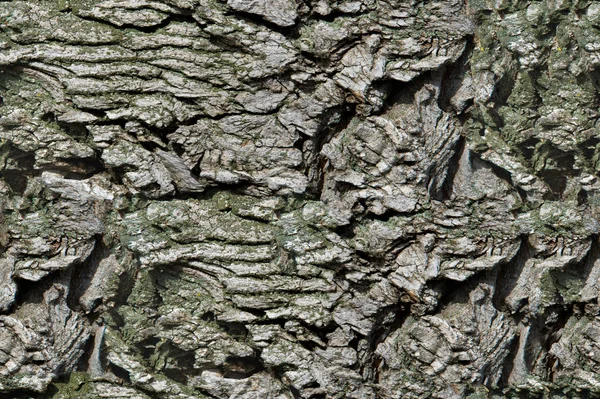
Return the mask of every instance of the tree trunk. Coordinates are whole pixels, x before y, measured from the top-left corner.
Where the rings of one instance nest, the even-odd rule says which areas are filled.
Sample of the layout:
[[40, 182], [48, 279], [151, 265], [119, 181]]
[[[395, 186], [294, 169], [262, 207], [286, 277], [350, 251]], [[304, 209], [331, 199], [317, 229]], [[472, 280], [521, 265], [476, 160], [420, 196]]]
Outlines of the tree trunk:
[[592, 397], [600, 394], [600, 319], [599, 168], [600, 5], [594, 1], [456, 0], [99, 0], [0, 0], [0, 247], [0, 396], [14, 398], [198, 398], [275, 399], [312, 398], [399, 399], [409, 398]]

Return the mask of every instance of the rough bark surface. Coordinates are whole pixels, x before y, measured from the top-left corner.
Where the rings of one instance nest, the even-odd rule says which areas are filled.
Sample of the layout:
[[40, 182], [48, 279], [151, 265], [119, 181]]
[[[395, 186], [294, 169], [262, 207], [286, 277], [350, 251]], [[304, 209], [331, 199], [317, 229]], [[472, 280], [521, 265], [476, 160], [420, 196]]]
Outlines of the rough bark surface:
[[392, 399], [409, 398], [596, 397], [600, 394], [600, 221], [600, 128], [599, 124], [600, 50], [600, 3], [595, 1], [449, 0], [0, 0], [0, 396], [8, 398], [265, 399], [321, 398]]

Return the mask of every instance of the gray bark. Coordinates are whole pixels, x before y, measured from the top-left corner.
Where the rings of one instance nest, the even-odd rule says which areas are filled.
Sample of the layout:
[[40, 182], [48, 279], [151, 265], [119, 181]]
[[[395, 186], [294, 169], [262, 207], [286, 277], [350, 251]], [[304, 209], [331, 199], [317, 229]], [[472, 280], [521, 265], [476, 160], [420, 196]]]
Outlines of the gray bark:
[[0, 0], [0, 396], [14, 398], [210, 398], [227, 399], [593, 397], [600, 394], [600, 315], [599, 169], [600, 4], [594, 1], [456, 0], [227, 0]]

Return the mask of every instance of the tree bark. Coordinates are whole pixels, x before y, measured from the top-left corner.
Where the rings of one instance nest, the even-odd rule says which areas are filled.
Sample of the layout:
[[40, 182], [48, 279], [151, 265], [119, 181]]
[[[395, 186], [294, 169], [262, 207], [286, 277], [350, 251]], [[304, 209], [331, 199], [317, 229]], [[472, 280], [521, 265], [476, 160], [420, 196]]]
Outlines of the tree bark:
[[599, 242], [600, 166], [599, 96], [600, 76], [600, 5], [594, 1], [456, 0], [99, 0], [0, 1], [0, 250], [0, 396], [15, 398], [208, 398], [229, 399], [591, 397], [600, 394]]

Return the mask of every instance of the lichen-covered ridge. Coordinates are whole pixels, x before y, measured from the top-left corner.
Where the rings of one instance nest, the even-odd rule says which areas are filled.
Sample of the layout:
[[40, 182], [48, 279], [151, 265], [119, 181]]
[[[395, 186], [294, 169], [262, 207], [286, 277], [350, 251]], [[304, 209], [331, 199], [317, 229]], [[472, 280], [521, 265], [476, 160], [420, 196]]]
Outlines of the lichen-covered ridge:
[[595, 1], [455, 0], [424, 1], [238, 0], [13, 0], [0, 3], [0, 398], [181, 398], [314, 398], [584, 398], [600, 396], [600, 276], [599, 171], [600, 3]]

